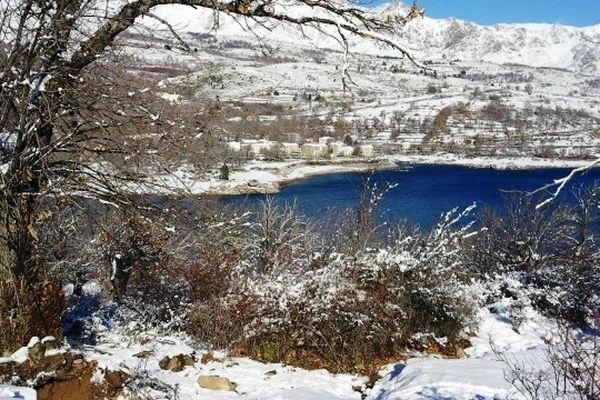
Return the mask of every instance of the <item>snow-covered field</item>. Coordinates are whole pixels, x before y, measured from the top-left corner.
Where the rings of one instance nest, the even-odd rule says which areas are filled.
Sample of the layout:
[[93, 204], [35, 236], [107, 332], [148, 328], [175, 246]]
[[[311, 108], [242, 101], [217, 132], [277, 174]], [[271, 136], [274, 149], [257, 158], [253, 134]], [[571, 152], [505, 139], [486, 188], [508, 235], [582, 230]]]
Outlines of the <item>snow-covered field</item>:
[[[381, 377], [370, 390], [366, 388], [367, 377], [342, 374], [332, 374], [323, 370], [309, 371], [279, 364], [266, 364], [243, 358], [230, 357], [220, 353], [214, 354], [217, 360], [204, 364], [200, 362], [179, 372], [164, 371], [159, 368], [158, 362], [162, 357], [180, 354], [194, 354], [199, 360], [206, 350], [193, 344], [186, 337], [145, 335], [134, 337], [117, 332], [105, 332], [100, 343], [93, 347], [80, 349], [88, 359], [97, 360], [100, 368], [120, 370], [159, 382], [182, 400], [207, 399], [316, 400], [361, 399], [361, 392], [367, 395], [366, 399], [389, 400], [410, 400], [441, 399], [456, 400], [487, 399], [491, 400], [515, 398], [516, 392], [504, 378], [503, 364], [498, 361], [490, 346], [492, 342], [511, 357], [538, 363], [543, 354], [544, 344], [543, 339], [549, 335], [539, 320], [528, 321], [523, 326], [520, 333], [515, 332], [510, 323], [496, 315], [482, 311], [479, 331], [471, 348], [467, 349], [467, 357], [462, 359], [446, 359], [435, 357], [412, 358], [402, 363], [389, 365], [380, 371]], [[235, 392], [211, 390], [200, 388], [197, 382], [200, 375], [217, 375], [226, 378], [237, 385]], [[0, 399], [35, 399], [35, 393], [32, 389], [0, 386]], [[151, 398], [166, 398], [168, 394], [150, 391], [144, 393]], [[142, 352], [150, 352], [146, 359], [135, 356]], [[148, 340], [145, 344], [141, 344], [142, 339]]]
[[[347, 374], [332, 374], [324, 370], [310, 371], [280, 364], [262, 363], [245, 358], [231, 357], [222, 352], [210, 352], [184, 335], [163, 335], [155, 331], [146, 330], [135, 322], [114, 324], [109, 320], [98, 317], [91, 318], [98, 342], [92, 346], [74, 346], [72, 350], [82, 352], [88, 360], [97, 360], [100, 370], [121, 370], [135, 377], [139, 382], [130, 384], [130, 390], [146, 398], [191, 400], [202, 399], [318, 400], [361, 399], [384, 400], [493, 400], [521, 398], [513, 387], [505, 380], [503, 371], [506, 366], [498, 360], [497, 354], [501, 353], [508, 359], [531, 365], [543, 364], [547, 340], [551, 339], [555, 328], [549, 321], [527, 307], [523, 313], [523, 318], [518, 327], [501, 311], [508, 309], [498, 306], [493, 313], [486, 309], [480, 310], [478, 328], [462, 359], [447, 359], [436, 356], [417, 355], [403, 362], [387, 365], [381, 369], [379, 378], [371, 388], [366, 377]], [[165, 371], [158, 366], [162, 357], [188, 353], [196, 358], [196, 363], [178, 372]], [[202, 389], [197, 383], [199, 376], [217, 376], [226, 378], [236, 386], [234, 391]], [[0, 385], [0, 399], [35, 399], [35, 392], [30, 389]], [[22, 348], [11, 359], [22, 360], [28, 348]], [[207, 363], [199, 361], [208, 353], [212, 354]], [[95, 285], [87, 285], [88, 290], [97, 291]], [[103, 379], [99, 373], [95, 380]]]
[[30, 388], [19, 387], [10, 385], [4, 385], [0, 384], [0, 400], [15, 400], [19, 399], [24, 400], [36, 400], [37, 396], [35, 390]]

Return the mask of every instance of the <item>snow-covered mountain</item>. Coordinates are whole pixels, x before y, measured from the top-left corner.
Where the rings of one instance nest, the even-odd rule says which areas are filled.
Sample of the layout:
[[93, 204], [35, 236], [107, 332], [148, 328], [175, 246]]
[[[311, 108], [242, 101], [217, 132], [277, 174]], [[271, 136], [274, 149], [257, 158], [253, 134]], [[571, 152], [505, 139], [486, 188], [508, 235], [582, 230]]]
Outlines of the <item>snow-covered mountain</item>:
[[[457, 59], [465, 61], [484, 61], [496, 63], [513, 63], [539, 67], [563, 68], [578, 72], [594, 73], [600, 71], [600, 25], [581, 28], [555, 24], [501, 24], [485, 26], [456, 19], [436, 19], [424, 17], [412, 21], [396, 33], [398, 43], [410, 48], [421, 60], [450, 61]], [[301, 31], [290, 25], [268, 23], [264, 26], [252, 21], [236, 20], [231, 16], [220, 14], [215, 25], [215, 15], [211, 10], [194, 9], [183, 6], [164, 6], [158, 8], [157, 13], [182, 31], [190, 33], [216, 33], [220, 38], [233, 37], [256, 41], [259, 36], [266, 42], [280, 42], [324, 48], [339, 48], [339, 44], [334, 37], [317, 32]], [[361, 38], [354, 38], [352, 42], [353, 51], [364, 53], [394, 55], [391, 50], [383, 49]], [[394, 1], [366, 11], [384, 17], [401, 13], [407, 8], [401, 1]], [[302, 11], [285, 9], [286, 12], [298, 13]]]
[[[422, 56], [436, 60], [443, 59], [449, 60], [456, 59], [471, 61], [485, 61], [497, 63], [515, 63], [538, 67], [566, 68], [574, 71], [595, 72], [600, 70], [600, 25], [581, 28], [556, 24], [500, 24], [485, 26], [456, 19], [434, 19], [426, 17], [413, 21], [399, 33], [401, 39]], [[390, 12], [397, 12], [397, 5], [390, 3], [373, 10], [383, 16]]]

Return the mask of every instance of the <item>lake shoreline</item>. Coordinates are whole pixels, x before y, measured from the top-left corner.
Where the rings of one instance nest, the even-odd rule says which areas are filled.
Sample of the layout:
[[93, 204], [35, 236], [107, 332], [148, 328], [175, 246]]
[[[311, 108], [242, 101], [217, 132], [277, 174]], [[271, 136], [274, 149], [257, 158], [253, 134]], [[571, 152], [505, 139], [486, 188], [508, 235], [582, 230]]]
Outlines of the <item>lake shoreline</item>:
[[[226, 185], [214, 187], [205, 194], [224, 195], [269, 194], [279, 192], [283, 187], [303, 181], [312, 177], [339, 173], [362, 172], [392, 170], [412, 165], [437, 165], [460, 166], [472, 168], [488, 168], [502, 170], [527, 170], [563, 168], [567, 169], [585, 167], [592, 164], [595, 160], [573, 160], [545, 159], [529, 157], [517, 158], [502, 158], [482, 157], [468, 158], [445, 154], [428, 156], [412, 155], [397, 155], [365, 159], [354, 159], [307, 161], [301, 161], [280, 167], [275, 166], [275, 178], [271, 177], [264, 181], [257, 179], [239, 179], [236, 185]], [[261, 170], [261, 166], [266, 170], [272, 169], [268, 162], [257, 162], [254, 169], [250, 169], [248, 172]]]
[[278, 193], [282, 188], [316, 176], [343, 173], [393, 170], [412, 165], [435, 165], [462, 166], [472, 168], [488, 168], [500, 170], [528, 170], [562, 168], [566, 169], [585, 167], [592, 164], [595, 160], [575, 160], [545, 159], [529, 157], [513, 157], [509, 158], [477, 157], [470, 158], [447, 154], [436, 155], [395, 155], [370, 158], [341, 158], [333, 160], [303, 160], [269, 161], [254, 160], [231, 171], [228, 181], [215, 178], [199, 178], [194, 172], [178, 171], [172, 176], [164, 176], [158, 179], [162, 181], [160, 194], [169, 195], [174, 193], [198, 195], [209, 195], [228, 196]]

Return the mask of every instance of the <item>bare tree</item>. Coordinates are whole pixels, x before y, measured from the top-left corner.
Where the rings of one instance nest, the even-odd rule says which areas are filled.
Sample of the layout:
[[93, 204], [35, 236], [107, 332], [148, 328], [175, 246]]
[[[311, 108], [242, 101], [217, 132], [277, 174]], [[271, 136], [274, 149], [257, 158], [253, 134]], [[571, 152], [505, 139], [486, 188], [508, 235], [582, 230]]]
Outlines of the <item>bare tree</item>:
[[[46, 214], [44, 200], [71, 198], [75, 195], [100, 199], [116, 206], [130, 202], [121, 187], [135, 181], [131, 175], [123, 174], [100, 156], [119, 153], [122, 140], [110, 134], [110, 127], [120, 125], [113, 117], [108, 119], [82, 95], [94, 74], [94, 69], [102, 66], [110, 49], [118, 35], [130, 28], [143, 16], [158, 20], [179, 41], [183, 49], [190, 49], [172, 27], [151, 11], [159, 5], [179, 4], [213, 10], [215, 19], [222, 13], [263, 24], [267, 21], [290, 24], [299, 28], [334, 32], [347, 50], [347, 38], [353, 36], [367, 38], [391, 47], [412, 60], [410, 54], [386, 35], [420, 14], [420, 9], [414, 4], [406, 14], [381, 20], [357, 7], [328, 0], [292, 0], [293, 9], [280, 0], [222, 2], [211, 0], [134, 0], [115, 2], [104, 0], [0, 0], [0, 127], [2, 158], [0, 206], [2, 214], [2, 265], [4, 273], [14, 283], [23, 282], [28, 291], [36, 291], [35, 285], [44, 277], [43, 260], [39, 257], [37, 249], [39, 222]], [[138, 107], [140, 118], [152, 118], [152, 111]], [[95, 102], [111, 103], [108, 97]], [[113, 110], [128, 118], [124, 110]]]
[[271, 272], [282, 266], [291, 266], [294, 260], [296, 260], [307, 254], [306, 250], [305, 241], [311, 237], [310, 228], [306, 222], [301, 218], [295, 204], [283, 206], [277, 205], [272, 197], [268, 197], [262, 204], [261, 209], [257, 215], [257, 221], [256, 225], [257, 229], [259, 256], [260, 265], [263, 271], [261, 272]]
[[597, 331], [587, 332], [574, 332], [573, 328], [564, 321], [559, 321], [559, 326], [555, 336], [549, 343], [544, 357], [537, 361], [519, 359], [510, 356], [494, 348], [495, 355], [503, 365], [505, 379], [525, 398], [531, 400], [546, 400], [558, 398], [568, 400], [594, 400], [600, 397], [600, 342]]

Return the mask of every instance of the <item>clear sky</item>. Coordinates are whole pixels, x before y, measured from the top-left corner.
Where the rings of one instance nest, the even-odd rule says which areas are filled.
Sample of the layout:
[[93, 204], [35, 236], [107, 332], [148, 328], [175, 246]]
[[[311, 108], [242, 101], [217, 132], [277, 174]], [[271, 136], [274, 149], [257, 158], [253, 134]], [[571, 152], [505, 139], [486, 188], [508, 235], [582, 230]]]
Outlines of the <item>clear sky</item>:
[[[535, 22], [558, 23], [579, 26], [584, 26], [600, 24], [600, 0], [419, 0], [418, 4], [427, 10], [427, 15], [433, 18], [453, 17], [482, 24], [489, 24], [505, 22]], [[412, 2], [405, 0], [406, 5]]]

